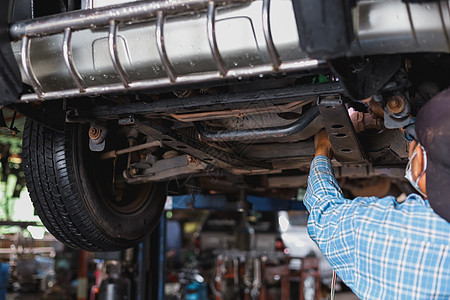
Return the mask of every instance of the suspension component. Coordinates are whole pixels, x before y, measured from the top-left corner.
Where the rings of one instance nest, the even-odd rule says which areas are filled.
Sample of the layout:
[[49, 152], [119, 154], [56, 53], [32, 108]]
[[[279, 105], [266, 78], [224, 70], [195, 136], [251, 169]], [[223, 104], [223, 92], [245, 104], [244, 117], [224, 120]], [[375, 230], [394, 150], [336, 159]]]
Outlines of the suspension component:
[[409, 124], [409, 118], [411, 111], [410, 105], [406, 98], [402, 95], [391, 95], [386, 101], [384, 112], [385, 115], [384, 120], [385, 127], [389, 129], [401, 128]]
[[93, 140], [98, 140], [102, 134], [102, 129], [98, 128], [99, 127], [92, 126], [89, 130], [89, 138]]
[[392, 96], [388, 99], [386, 104], [386, 108], [389, 112], [393, 114], [397, 114], [402, 113], [406, 106], [406, 100], [403, 96], [397, 95], [393, 95], [395, 96]]
[[159, 141], [153, 141], [147, 143], [130, 147], [125, 149], [117, 150], [113, 150], [105, 153], [100, 156], [100, 159], [103, 160], [114, 158], [115, 158], [120, 155], [127, 154], [133, 152], [142, 150], [147, 149], [153, 147], [161, 147], [161, 142]]
[[91, 151], [100, 152], [104, 150], [105, 146], [105, 140], [107, 133], [107, 129], [105, 126], [94, 123], [91, 123], [91, 126], [88, 132], [89, 138], [89, 146]]
[[131, 167], [131, 171], [124, 171], [124, 176], [127, 182], [131, 184], [138, 184], [146, 182], [159, 181], [163, 181], [183, 175], [191, 175], [202, 171], [207, 168], [207, 164], [200, 161], [189, 155], [181, 155], [156, 161], [151, 167], [142, 170], [142, 172], [137, 172], [136, 168]]
[[352, 123], [356, 133], [362, 132], [369, 129], [376, 129], [380, 130], [384, 128], [383, 119], [378, 118], [370, 113], [357, 112], [353, 112], [350, 116]]

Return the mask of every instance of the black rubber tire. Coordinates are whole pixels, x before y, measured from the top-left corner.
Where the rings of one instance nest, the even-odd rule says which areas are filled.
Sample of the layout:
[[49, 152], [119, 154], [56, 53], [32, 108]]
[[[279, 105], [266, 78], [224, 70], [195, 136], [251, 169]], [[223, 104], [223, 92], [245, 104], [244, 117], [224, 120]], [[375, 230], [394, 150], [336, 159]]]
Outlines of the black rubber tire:
[[65, 132], [60, 132], [50, 129], [35, 121], [28, 119], [23, 132], [23, 164], [27, 186], [36, 212], [48, 230], [59, 240], [72, 247], [92, 251], [110, 251], [128, 248], [136, 244], [156, 226], [162, 213], [167, 193], [167, 185], [163, 183], [156, 183], [128, 186], [127, 195], [139, 197], [139, 205], [132, 210], [124, 212], [116, 209], [111, 205], [105, 195], [111, 195], [102, 190], [105, 185], [98, 165], [100, 160], [93, 159], [97, 154], [90, 151], [88, 145], [88, 135], [86, 126], [69, 124]]

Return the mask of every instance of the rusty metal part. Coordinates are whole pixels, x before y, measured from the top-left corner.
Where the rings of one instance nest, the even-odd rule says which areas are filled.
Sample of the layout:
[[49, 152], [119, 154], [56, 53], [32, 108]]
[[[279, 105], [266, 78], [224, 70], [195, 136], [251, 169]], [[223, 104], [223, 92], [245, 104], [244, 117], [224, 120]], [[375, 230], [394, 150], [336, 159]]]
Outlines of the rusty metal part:
[[372, 129], [376, 129], [380, 130], [384, 128], [384, 122], [382, 119], [374, 117], [373, 115], [369, 113], [357, 112], [353, 112], [350, 116], [353, 126], [356, 132], [357, 133], [362, 132], [366, 130]]
[[379, 118], [383, 119], [384, 117], [384, 112], [383, 108], [379, 105], [379, 103], [374, 100], [373, 97], [370, 97], [368, 102], [367, 103], [369, 107], [369, 108], [373, 114]]
[[166, 151], [163, 155], [163, 157], [162, 155], [163, 159], [167, 159], [175, 157], [179, 155], [179, 153], [177, 151], [173, 150], [168, 150], [170, 151]]
[[392, 96], [388, 99], [386, 104], [386, 108], [390, 113], [395, 114], [401, 113], [405, 108], [406, 106], [406, 100], [403, 96], [397, 95], [393, 95], [395, 96]]
[[125, 149], [117, 150], [113, 150], [102, 154], [100, 157], [101, 160], [107, 160], [105, 159], [115, 158], [120, 155], [126, 154], [137, 151], [147, 149], [153, 147], [161, 147], [161, 142], [159, 141], [154, 141], [147, 143], [130, 147]]
[[386, 128], [391, 129], [401, 128], [409, 124], [410, 114], [411, 116], [411, 107], [409, 103], [406, 98], [401, 95], [393, 95], [388, 97], [386, 102], [385, 111], [384, 124]]
[[280, 105], [264, 107], [254, 107], [243, 109], [236, 109], [221, 111], [214, 111], [193, 113], [181, 114], [168, 114], [172, 117], [180, 121], [185, 122], [191, 122], [209, 120], [220, 119], [230, 117], [242, 117], [247, 114], [261, 114], [273, 112], [279, 113], [284, 112], [290, 112], [298, 109], [308, 103], [307, 101], [299, 101]]
[[91, 126], [88, 133], [89, 133], [89, 137], [91, 140], [95, 140], [99, 139], [102, 133], [102, 129], [94, 126]]
[[98, 124], [94, 122], [91, 122], [90, 127], [88, 132], [89, 140], [89, 146], [90, 150], [96, 152], [100, 152], [104, 150], [106, 145], [105, 141], [107, 134], [108, 130], [105, 126]]
[[181, 175], [189, 175], [197, 173], [202, 171], [208, 167], [208, 164], [204, 163], [193, 157], [185, 154], [157, 161], [149, 168], [145, 169], [143, 173], [138, 175], [125, 171], [124, 176], [128, 184], [138, 184], [146, 182], [159, 181], [163, 181], [172, 179]]

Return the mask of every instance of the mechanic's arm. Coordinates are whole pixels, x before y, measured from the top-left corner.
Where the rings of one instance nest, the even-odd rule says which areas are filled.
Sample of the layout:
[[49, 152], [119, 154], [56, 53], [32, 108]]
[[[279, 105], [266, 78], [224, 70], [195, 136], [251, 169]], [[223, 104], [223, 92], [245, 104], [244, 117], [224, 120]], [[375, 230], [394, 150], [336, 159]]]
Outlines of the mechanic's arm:
[[351, 200], [345, 199], [334, 175], [330, 159], [331, 157], [331, 146], [326, 132], [323, 131], [315, 137], [315, 157], [312, 163], [308, 180], [308, 186], [306, 194], [304, 198], [304, 203], [310, 214], [308, 222], [308, 231], [310, 236], [317, 244], [339, 276], [347, 283], [351, 283], [353, 279], [354, 247], [355, 249], [354, 234], [354, 225], [353, 218], [355, 213], [355, 209]]

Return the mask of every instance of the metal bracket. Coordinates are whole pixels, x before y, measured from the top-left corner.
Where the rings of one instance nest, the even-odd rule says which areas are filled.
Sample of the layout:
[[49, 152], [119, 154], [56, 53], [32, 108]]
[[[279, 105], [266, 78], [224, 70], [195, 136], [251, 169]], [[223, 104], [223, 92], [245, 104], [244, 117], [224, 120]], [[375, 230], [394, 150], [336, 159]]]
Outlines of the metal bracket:
[[319, 98], [317, 102], [320, 112], [323, 117], [326, 130], [330, 139], [333, 152], [338, 161], [345, 165], [352, 164], [368, 164], [365, 154], [362, 149], [358, 138], [356, 134], [346, 108], [340, 96], [328, 96], [330, 97]]

